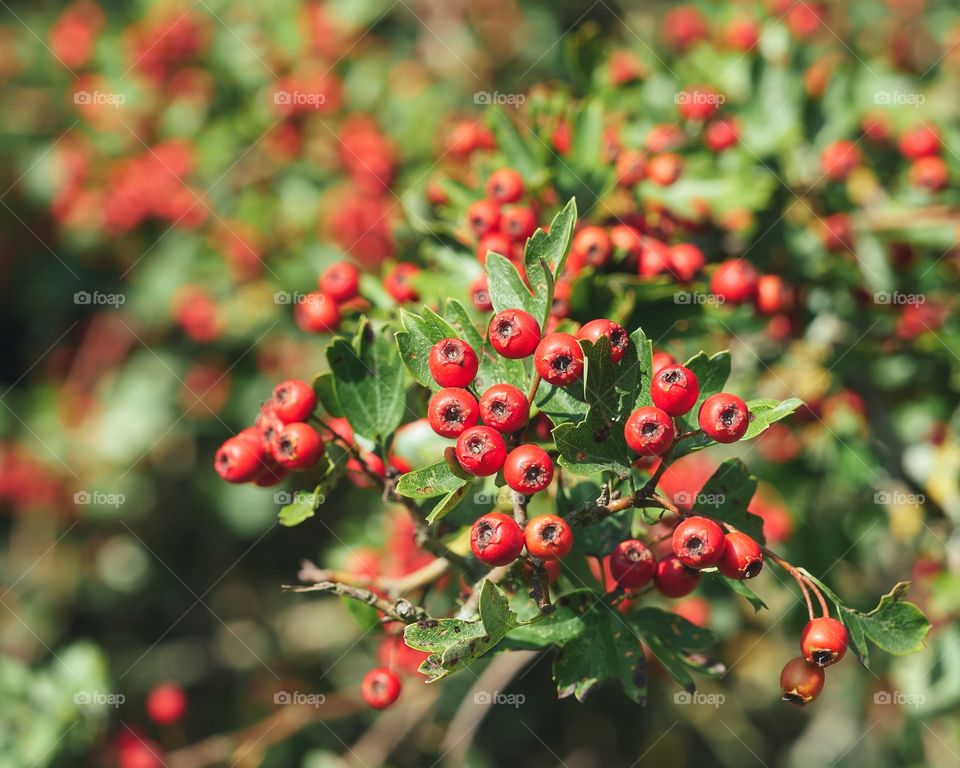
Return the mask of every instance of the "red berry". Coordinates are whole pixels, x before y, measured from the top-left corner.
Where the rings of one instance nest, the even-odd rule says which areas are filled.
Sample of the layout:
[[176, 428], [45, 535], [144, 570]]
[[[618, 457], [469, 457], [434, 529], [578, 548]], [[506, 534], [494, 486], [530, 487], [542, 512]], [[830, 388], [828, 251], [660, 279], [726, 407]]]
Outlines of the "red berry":
[[471, 284], [469, 288], [469, 294], [474, 307], [479, 311], [484, 312], [491, 311], [493, 307], [490, 296], [487, 280], [485, 275], [479, 275]]
[[524, 535], [526, 547], [529, 554], [542, 560], [560, 560], [569, 552], [573, 545], [573, 534], [568, 522], [557, 516], [548, 514], [536, 517], [530, 520], [525, 528]]
[[923, 157], [929, 157], [939, 154], [941, 145], [939, 133], [934, 126], [927, 124], [922, 124], [904, 133], [899, 141], [899, 147], [902, 155], [909, 160], [916, 160]]
[[675, 277], [682, 282], [690, 282], [703, 268], [706, 263], [706, 259], [702, 251], [695, 245], [688, 243], [680, 243], [670, 247], [667, 257], [668, 268]]
[[716, 565], [723, 555], [725, 543], [725, 534], [720, 525], [714, 521], [704, 517], [694, 516], [682, 520], [674, 530], [672, 541], [674, 553], [683, 564], [691, 568], [700, 569]]
[[678, 112], [683, 119], [694, 121], [704, 121], [714, 116], [723, 100], [722, 95], [709, 85], [698, 85], [683, 89], [678, 95]]
[[707, 398], [700, 407], [698, 415], [698, 424], [707, 436], [720, 443], [732, 443], [737, 441], [746, 433], [750, 420], [750, 412], [744, 401], [740, 398], [734, 395], [726, 393], [718, 393]]
[[351, 300], [359, 294], [359, 282], [360, 274], [358, 268], [352, 263], [345, 261], [340, 261], [333, 264], [324, 271], [319, 278], [318, 285], [320, 290], [339, 304]]
[[710, 284], [712, 293], [725, 302], [733, 304], [739, 304], [751, 300], [755, 294], [759, 275], [756, 269], [749, 261], [742, 259], [731, 259], [720, 264], [712, 275]]
[[660, 369], [651, 379], [651, 396], [655, 405], [671, 416], [680, 416], [688, 412], [698, 400], [700, 391], [699, 383], [695, 374], [686, 367], [679, 365], [671, 365]]
[[534, 362], [537, 373], [547, 382], [556, 386], [565, 387], [579, 380], [583, 373], [584, 365], [583, 352], [576, 338], [570, 334], [564, 333], [551, 333], [544, 337], [537, 346], [534, 355]]
[[597, 319], [587, 323], [581, 327], [576, 336], [577, 340], [588, 340], [595, 345], [601, 336], [605, 336], [610, 340], [611, 358], [614, 363], [619, 362], [624, 356], [630, 344], [629, 336], [624, 328], [615, 322], [605, 319]]
[[480, 264], [485, 264], [489, 252], [493, 252], [505, 257], [509, 258], [513, 249], [513, 244], [510, 238], [506, 235], [500, 232], [492, 232], [483, 236], [478, 243], [475, 253], [476, 257]]
[[645, 406], [634, 411], [627, 420], [624, 427], [624, 436], [629, 448], [636, 453], [646, 456], [661, 455], [670, 449], [675, 439], [675, 428], [671, 417], [663, 410], [654, 406]]
[[258, 446], [255, 441], [238, 435], [229, 439], [222, 444], [215, 455], [215, 468], [220, 477], [230, 483], [244, 483], [256, 480], [264, 469], [265, 450], [262, 443]]
[[752, 579], [760, 573], [763, 563], [763, 556], [759, 544], [749, 536], [740, 532], [732, 532], [727, 534], [722, 557], [717, 564], [718, 570], [725, 576], [732, 579]]
[[554, 472], [553, 462], [545, 451], [537, 446], [528, 444], [517, 447], [508, 454], [503, 466], [504, 478], [510, 488], [520, 494], [531, 495], [547, 488], [552, 480]]
[[313, 414], [317, 404], [317, 399], [313, 387], [309, 384], [301, 380], [289, 380], [279, 384], [274, 388], [271, 400], [267, 405], [282, 422], [287, 423], [306, 421], [309, 416]]
[[641, 249], [637, 265], [639, 277], [654, 277], [670, 269], [670, 247], [663, 242], [653, 237], [642, 237], [641, 242]]
[[520, 527], [512, 517], [502, 513], [489, 513], [478, 519], [472, 527], [470, 538], [471, 550], [477, 559], [489, 566], [503, 566], [513, 562], [522, 552], [524, 545], [524, 536]]
[[434, 344], [430, 351], [428, 364], [430, 373], [434, 380], [442, 387], [465, 387], [471, 383], [475, 377], [478, 369], [479, 363], [476, 353], [470, 345], [461, 339], [453, 338], [441, 340]]
[[274, 458], [284, 467], [291, 470], [307, 469], [315, 464], [322, 456], [324, 452], [324, 444], [318, 433], [308, 423], [296, 422], [284, 426], [283, 430], [274, 436], [271, 445]]
[[739, 136], [739, 127], [735, 120], [722, 118], [712, 121], [706, 128], [704, 134], [704, 142], [710, 150], [716, 153], [724, 151], [737, 143]]
[[821, 165], [824, 175], [828, 178], [835, 180], [843, 180], [862, 163], [861, 152], [854, 142], [847, 140], [840, 140], [832, 143], [825, 148], [821, 155]]
[[609, 234], [612, 246], [616, 252], [621, 253], [625, 256], [628, 261], [638, 263], [642, 249], [642, 241], [640, 233], [634, 227], [624, 224], [618, 224], [611, 228]]
[[471, 393], [464, 389], [449, 387], [440, 390], [431, 397], [428, 407], [428, 420], [431, 427], [437, 434], [447, 438], [455, 438], [462, 434], [465, 430], [477, 424], [479, 416], [478, 403]]
[[797, 657], [787, 662], [780, 675], [780, 685], [783, 693], [782, 700], [799, 706], [806, 705], [812, 701], [821, 693], [825, 680], [825, 674], [822, 668], [809, 662], [802, 657]]
[[294, 308], [294, 319], [300, 329], [309, 333], [323, 333], [336, 331], [340, 323], [340, 313], [335, 301], [324, 293], [317, 291], [306, 295]]
[[805, 626], [802, 632], [800, 645], [802, 654], [806, 660], [820, 667], [826, 667], [841, 660], [847, 650], [849, 639], [847, 628], [838, 620], [828, 617], [811, 619]]
[[654, 156], [648, 163], [647, 168], [647, 177], [654, 183], [661, 186], [670, 186], [679, 178], [682, 173], [683, 167], [683, 159], [678, 155], [674, 153], [665, 153]]
[[383, 281], [385, 290], [399, 303], [404, 303], [417, 301], [419, 296], [412, 283], [414, 277], [420, 273], [420, 267], [410, 263], [398, 263], [392, 270], [385, 275]]
[[487, 389], [480, 398], [479, 403], [480, 416], [485, 424], [504, 434], [516, 432], [527, 423], [529, 416], [529, 403], [525, 395], [517, 388], [508, 384], [496, 384]]
[[155, 686], [150, 692], [146, 701], [146, 708], [148, 716], [156, 723], [160, 725], [166, 725], [174, 723], [180, 720], [186, 710], [187, 698], [180, 686], [174, 683], [166, 683]]
[[611, 574], [621, 588], [628, 589], [635, 589], [643, 587], [653, 578], [656, 562], [650, 549], [642, 542], [635, 539], [619, 542], [610, 556], [610, 568]]
[[654, 581], [656, 589], [664, 596], [672, 598], [682, 597], [692, 592], [697, 586], [701, 577], [700, 572], [686, 566], [675, 555], [670, 554], [658, 561], [654, 573]]
[[524, 180], [518, 172], [510, 168], [504, 168], [491, 173], [486, 185], [486, 193], [489, 198], [501, 204], [515, 202], [521, 198], [524, 192]]
[[369, 707], [380, 710], [389, 707], [399, 698], [401, 691], [401, 683], [399, 677], [391, 670], [385, 667], [380, 667], [371, 670], [365, 675], [361, 684], [361, 694], [364, 701]]
[[598, 268], [606, 265], [610, 258], [612, 250], [609, 236], [603, 228], [595, 226], [588, 226], [578, 231], [572, 240], [571, 253], [571, 258], [577, 258], [590, 265]]
[[913, 186], [933, 192], [939, 192], [947, 186], [949, 179], [949, 173], [947, 165], [943, 158], [936, 156], [920, 158], [913, 162], [909, 170], [909, 181]]
[[677, 364], [673, 356], [666, 352], [662, 351], [657, 351], [653, 353], [652, 360], [652, 374], [654, 375], [665, 367]]
[[471, 204], [467, 210], [467, 221], [474, 234], [479, 238], [496, 231], [499, 225], [500, 214], [499, 205], [491, 200], [480, 200]]
[[516, 242], [523, 242], [534, 234], [537, 228], [537, 218], [533, 209], [528, 206], [515, 205], [506, 207], [501, 211], [500, 232]]
[[540, 328], [535, 319], [523, 310], [517, 309], [508, 309], [496, 314], [491, 321], [488, 332], [491, 345], [502, 356], [511, 359], [519, 359], [527, 357], [535, 351], [540, 340]]
[[497, 473], [503, 465], [506, 457], [506, 445], [501, 435], [494, 429], [484, 426], [474, 426], [467, 429], [459, 435], [456, 445], [456, 457], [464, 470], [476, 476], [489, 476]]
[[288, 475], [289, 471], [275, 460], [272, 455], [267, 454], [264, 459], [264, 469], [254, 482], [259, 487], [272, 487], [277, 485], [283, 481]]
[[621, 187], [631, 187], [641, 182], [646, 174], [646, 154], [639, 150], [628, 149], [623, 151], [618, 155], [615, 166], [617, 182]]
[[756, 288], [755, 303], [758, 312], [764, 315], [775, 315], [790, 311], [793, 306], [793, 291], [779, 275], [763, 275], [758, 279]]

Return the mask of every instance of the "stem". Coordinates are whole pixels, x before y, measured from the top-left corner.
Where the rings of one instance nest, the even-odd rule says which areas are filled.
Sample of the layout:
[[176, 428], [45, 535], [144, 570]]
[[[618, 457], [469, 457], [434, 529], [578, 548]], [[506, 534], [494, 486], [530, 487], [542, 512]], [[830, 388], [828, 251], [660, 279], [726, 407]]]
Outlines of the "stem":
[[552, 613], [555, 609], [551, 601], [549, 587], [549, 578], [542, 560], [531, 556], [528, 560], [533, 569], [531, 581], [531, 597], [536, 603], [542, 615]]
[[767, 547], [762, 547], [764, 556], [779, 566], [789, 574], [797, 583], [803, 595], [807, 607], [809, 618], [814, 619], [815, 615], [810, 595], [811, 588], [817, 596], [822, 608], [827, 616], [829, 615], [824, 598], [820, 590], [792, 565]]
[[516, 523], [523, 529], [527, 522], [527, 508], [528, 500], [525, 495], [513, 492], [513, 512]]
[[532, 384], [531, 389], [528, 396], [528, 402], [532, 405], [542, 379], [538, 373], [534, 373], [534, 378]]
[[372, 606], [393, 619], [408, 624], [427, 619], [428, 615], [424, 609], [416, 606], [404, 598], [400, 598], [392, 602], [369, 590], [336, 582], [327, 581], [308, 586], [292, 585], [283, 585], [284, 590], [294, 592], [310, 592], [317, 591], [328, 592], [360, 601]]

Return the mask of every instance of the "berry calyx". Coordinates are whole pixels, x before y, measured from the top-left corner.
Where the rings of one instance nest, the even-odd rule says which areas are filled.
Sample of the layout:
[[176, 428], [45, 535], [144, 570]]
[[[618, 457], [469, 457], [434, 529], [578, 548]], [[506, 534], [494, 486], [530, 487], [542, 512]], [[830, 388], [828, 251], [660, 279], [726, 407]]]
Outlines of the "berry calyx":
[[302, 300], [295, 305], [294, 314], [295, 322], [301, 330], [310, 333], [322, 333], [336, 331], [340, 323], [340, 312], [335, 301], [325, 293], [318, 291], [306, 295]]
[[230, 483], [244, 483], [256, 480], [260, 475], [264, 467], [265, 450], [262, 443], [258, 445], [254, 440], [238, 435], [227, 440], [221, 445], [215, 456], [214, 467], [221, 478]]
[[500, 433], [490, 427], [482, 426], [475, 426], [467, 429], [460, 434], [457, 440], [455, 451], [458, 460], [464, 470], [476, 476], [489, 476], [497, 473], [503, 465], [506, 458], [506, 445]]
[[507, 455], [503, 468], [505, 481], [510, 488], [518, 493], [528, 495], [541, 491], [548, 487], [553, 478], [554, 470], [553, 463], [548, 454], [542, 449], [535, 445], [523, 445], [514, 449]]
[[821, 693], [825, 680], [825, 674], [823, 668], [809, 662], [802, 657], [797, 657], [790, 660], [784, 667], [780, 675], [780, 685], [783, 693], [782, 700], [799, 706], [803, 706], [811, 702]]
[[470, 541], [471, 550], [476, 558], [487, 565], [497, 567], [507, 565], [518, 558], [524, 547], [524, 534], [514, 518], [506, 514], [493, 512], [485, 515], [478, 519], [471, 528]]
[[555, 332], [544, 337], [537, 346], [534, 355], [534, 362], [536, 370], [543, 380], [556, 386], [565, 387], [579, 380], [583, 373], [584, 365], [583, 352], [576, 338], [570, 334]]
[[345, 261], [339, 261], [327, 268], [319, 277], [318, 286], [321, 291], [339, 304], [355, 298], [359, 292], [359, 280], [360, 276], [359, 269], [352, 263]]
[[517, 202], [524, 194], [524, 184], [522, 176], [515, 170], [510, 168], [502, 168], [492, 173], [488, 179], [486, 186], [486, 194], [490, 199], [502, 204]]
[[698, 400], [700, 391], [699, 383], [695, 374], [689, 369], [680, 365], [670, 365], [662, 368], [652, 377], [651, 386], [651, 396], [655, 405], [671, 416], [680, 416], [688, 412]]
[[540, 328], [536, 320], [527, 312], [517, 309], [508, 309], [498, 313], [492, 318], [489, 328], [488, 334], [491, 345], [500, 355], [509, 359], [522, 359], [534, 353], [541, 338]]
[[717, 565], [719, 572], [730, 579], [748, 579], [756, 577], [762, 569], [763, 563], [762, 551], [758, 543], [751, 537], [741, 532], [732, 532], [727, 534], [722, 556]]
[[291, 470], [307, 469], [315, 464], [322, 456], [324, 452], [324, 444], [318, 433], [308, 424], [301, 422], [295, 422], [284, 426], [282, 430], [273, 437], [271, 444], [273, 456], [281, 466]]
[[470, 345], [461, 339], [453, 338], [439, 340], [432, 346], [428, 361], [430, 374], [440, 387], [465, 387], [471, 383], [475, 377], [478, 369], [479, 363], [476, 353]]
[[496, 384], [487, 389], [481, 396], [479, 402], [479, 410], [481, 418], [485, 424], [504, 434], [516, 432], [526, 424], [529, 418], [529, 403], [526, 396], [517, 388], [508, 384]]
[[652, 580], [656, 566], [656, 562], [652, 552], [643, 542], [635, 539], [629, 539], [617, 544], [610, 556], [610, 571], [612, 576], [621, 588], [630, 589], [642, 588]]
[[845, 654], [849, 641], [849, 636], [846, 628], [839, 620], [829, 617], [811, 619], [805, 626], [801, 634], [800, 644], [802, 656], [808, 661], [820, 667], [825, 667], [840, 661]]
[[723, 555], [726, 541], [724, 532], [720, 525], [714, 521], [700, 516], [694, 516], [685, 519], [678, 524], [673, 533], [672, 542], [674, 553], [683, 564], [691, 568], [700, 569], [710, 567], [717, 564]]
[[601, 336], [605, 336], [610, 340], [611, 358], [614, 363], [619, 362], [624, 356], [629, 346], [629, 335], [623, 327], [616, 323], [607, 319], [595, 319], [582, 326], [576, 335], [577, 340], [588, 340], [595, 345]]
[[573, 533], [569, 525], [564, 519], [554, 515], [547, 514], [536, 517], [529, 521], [524, 531], [525, 544], [529, 554], [542, 560], [559, 560], [568, 554], [573, 545]]
[[461, 388], [449, 387], [440, 390], [432, 396], [429, 402], [427, 414], [429, 423], [434, 432], [446, 438], [455, 438], [459, 436], [467, 429], [476, 425], [479, 419], [479, 410], [477, 402], [471, 393]]
[[658, 592], [666, 597], [673, 598], [682, 597], [694, 591], [699, 583], [701, 576], [700, 571], [687, 567], [674, 553], [664, 557], [657, 562], [654, 573], [654, 583]]
[[315, 410], [317, 403], [316, 395], [312, 386], [301, 380], [289, 380], [279, 384], [274, 388], [272, 397], [267, 406], [284, 424], [305, 421]]
[[661, 455], [672, 447], [675, 437], [675, 428], [671, 417], [663, 410], [654, 406], [645, 406], [634, 411], [630, 416], [624, 426], [624, 436], [629, 448], [636, 453], [646, 456]]
[[749, 410], [742, 398], [726, 393], [718, 393], [707, 398], [700, 407], [698, 414], [698, 424], [707, 436], [720, 443], [733, 443], [743, 437], [747, 430], [750, 420]]
[[399, 698], [401, 691], [401, 683], [399, 677], [391, 670], [385, 667], [381, 667], [370, 670], [364, 677], [361, 684], [361, 694], [364, 701], [369, 707], [380, 710], [389, 707]]
[[180, 686], [173, 682], [156, 685], [149, 693], [146, 702], [146, 711], [151, 720], [160, 725], [168, 725], [179, 721], [185, 713], [187, 704], [187, 697]]

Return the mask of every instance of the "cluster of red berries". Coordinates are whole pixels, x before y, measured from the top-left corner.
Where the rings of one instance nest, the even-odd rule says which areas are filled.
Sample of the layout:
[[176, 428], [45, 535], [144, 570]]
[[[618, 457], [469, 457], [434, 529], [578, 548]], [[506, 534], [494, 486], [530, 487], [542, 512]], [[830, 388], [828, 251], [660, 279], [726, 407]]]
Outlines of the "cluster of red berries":
[[290, 470], [304, 470], [314, 466], [324, 454], [324, 442], [319, 432], [308, 423], [317, 406], [316, 394], [310, 384], [299, 380], [288, 380], [277, 385], [270, 400], [263, 404], [255, 426], [246, 428], [223, 443], [216, 453], [214, 465], [217, 472], [226, 482], [237, 483], [251, 482], [264, 487], [273, 486], [282, 481]]
[[318, 290], [305, 295], [295, 305], [294, 315], [297, 325], [307, 333], [333, 333], [339, 328], [342, 308], [348, 306], [358, 298], [360, 273], [355, 265], [346, 261], [339, 261], [327, 268], [318, 278]]
[[780, 682], [783, 693], [783, 701], [802, 706], [814, 700], [822, 691], [825, 681], [825, 668], [839, 661], [844, 656], [848, 646], [849, 638], [847, 629], [839, 620], [826, 616], [818, 618], [811, 618], [802, 631], [800, 641], [801, 655], [790, 660], [783, 669], [780, 676]]
[[[120, 768], [162, 768], [165, 764], [165, 751], [162, 746], [140, 732], [139, 729], [127, 727], [116, 739], [117, 762]], [[146, 710], [150, 719], [159, 726], [170, 726], [179, 722], [183, 717], [187, 708], [187, 695], [177, 683], [160, 683], [149, 692], [146, 702]]]

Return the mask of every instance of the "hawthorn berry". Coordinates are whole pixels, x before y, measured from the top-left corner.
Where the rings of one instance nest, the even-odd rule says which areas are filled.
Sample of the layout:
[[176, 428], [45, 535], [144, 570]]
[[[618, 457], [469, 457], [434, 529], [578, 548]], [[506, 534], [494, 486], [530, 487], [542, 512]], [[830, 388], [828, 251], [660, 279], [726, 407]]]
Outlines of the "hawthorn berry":
[[810, 619], [801, 633], [800, 645], [802, 655], [806, 660], [820, 667], [825, 667], [840, 661], [844, 656], [848, 646], [849, 638], [847, 629], [839, 620], [829, 617]]
[[322, 456], [324, 452], [324, 444], [318, 433], [308, 424], [301, 422], [296, 422], [285, 425], [283, 429], [272, 438], [271, 446], [273, 455], [279, 464], [288, 469], [293, 470], [307, 469], [315, 464]]
[[529, 554], [542, 560], [559, 560], [568, 554], [573, 545], [573, 533], [569, 525], [564, 519], [554, 515], [546, 514], [534, 518], [529, 521], [524, 531], [525, 544]]
[[838, 140], [827, 146], [821, 154], [821, 167], [825, 176], [833, 180], [843, 180], [862, 163], [862, 154], [854, 142], [847, 140]]
[[502, 168], [492, 173], [488, 179], [486, 186], [486, 193], [489, 198], [501, 204], [517, 202], [524, 194], [524, 184], [522, 176], [515, 170], [511, 168]]
[[380, 710], [387, 708], [397, 701], [401, 692], [401, 683], [399, 677], [390, 668], [380, 667], [370, 670], [364, 677], [361, 684], [361, 694], [364, 701], [369, 707]]
[[601, 336], [605, 336], [610, 340], [611, 358], [614, 363], [619, 362], [624, 356], [629, 346], [630, 341], [629, 336], [624, 328], [618, 324], [607, 319], [595, 319], [582, 326], [575, 336], [577, 340], [588, 340], [595, 345]]
[[486, 264], [487, 256], [489, 252], [493, 252], [505, 257], [509, 258], [513, 249], [513, 243], [508, 236], [500, 232], [492, 232], [483, 236], [480, 240], [476, 248], [475, 254], [477, 259], [480, 264]]
[[610, 258], [612, 250], [609, 236], [603, 228], [595, 226], [588, 226], [578, 231], [573, 238], [571, 248], [571, 258], [579, 257], [584, 263], [597, 268], [605, 266]]
[[305, 421], [315, 410], [317, 403], [316, 395], [312, 386], [301, 380], [288, 380], [277, 385], [273, 391], [272, 397], [268, 404], [268, 408], [284, 423], [300, 422]]
[[691, 121], [704, 121], [714, 116], [722, 102], [722, 97], [712, 86], [698, 85], [685, 89], [678, 94], [678, 112], [683, 119]]
[[687, 567], [675, 554], [670, 554], [657, 561], [654, 573], [654, 583], [658, 592], [666, 597], [675, 598], [684, 596], [692, 592], [699, 583], [701, 576], [700, 571]]
[[638, 261], [638, 276], [643, 277], [654, 277], [670, 269], [670, 247], [665, 243], [653, 237], [646, 236], [641, 239], [641, 249]]
[[912, 186], [924, 189], [930, 192], [939, 192], [947, 186], [949, 179], [949, 172], [946, 162], [940, 156], [919, 157], [909, 168], [909, 180]]
[[706, 259], [702, 251], [696, 246], [690, 243], [679, 243], [670, 247], [667, 256], [667, 264], [670, 271], [678, 280], [685, 283], [690, 282], [706, 264]]
[[762, 551], [758, 543], [751, 537], [741, 532], [732, 532], [727, 534], [722, 556], [717, 565], [719, 572], [730, 579], [752, 579], [760, 573], [763, 563]]
[[750, 424], [750, 412], [744, 401], [737, 396], [727, 393], [718, 393], [707, 398], [700, 407], [698, 414], [698, 422], [700, 427], [707, 436], [720, 443], [732, 443], [742, 438]]
[[473, 202], [467, 209], [467, 220], [470, 227], [477, 238], [481, 238], [488, 234], [495, 232], [498, 228], [500, 219], [500, 209], [498, 203], [484, 199]]
[[414, 277], [420, 273], [421, 269], [416, 265], [409, 263], [399, 263], [385, 275], [383, 281], [384, 287], [394, 300], [400, 303], [405, 303], [417, 301], [419, 296], [412, 283]]
[[308, 294], [294, 306], [294, 319], [300, 329], [309, 333], [321, 333], [337, 331], [340, 323], [340, 312], [336, 303], [331, 297], [320, 291], [316, 291]]
[[664, 153], [655, 156], [648, 161], [647, 168], [647, 177], [654, 183], [660, 186], [670, 186], [681, 176], [683, 168], [683, 159], [675, 153]]
[[286, 468], [280, 465], [272, 455], [268, 454], [264, 457], [262, 473], [254, 480], [254, 484], [260, 487], [272, 487], [277, 485], [283, 481], [288, 476], [289, 472]]
[[526, 444], [513, 449], [507, 456], [503, 466], [504, 478], [508, 486], [517, 493], [531, 495], [547, 488], [552, 480], [554, 472], [553, 462], [545, 451], [536, 445]]
[[902, 135], [899, 141], [899, 148], [901, 153], [906, 159], [914, 160], [939, 154], [941, 145], [939, 133], [935, 127], [929, 124], [922, 124], [911, 129]]
[[802, 707], [814, 700], [821, 693], [825, 680], [825, 674], [823, 668], [809, 662], [802, 657], [797, 657], [790, 660], [784, 667], [780, 675], [780, 684], [782, 691], [782, 700]]
[[752, 299], [755, 294], [759, 276], [755, 267], [748, 261], [744, 259], [730, 259], [720, 264], [713, 273], [710, 283], [711, 291], [716, 297], [727, 303], [740, 304]]
[[698, 400], [700, 391], [699, 383], [695, 374], [689, 369], [681, 365], [670, 365], [662, 368], [653, 375], [651, 382], [651, 397], [655, 405], [671, 416], [680, 416], [688, 412]]
[[262, 472], [264, 467], [265, 450], [262, 444], [258, 446], [255, 441], [238, 435], [230, 438], [221, 445], [215, 456], [214, 466], [221, 478], [230, 483], [244, 483], [256, 480]]
[[431, 397], [428, 406], [428, 422], [435, 433], [447, 438], [455, 438], [462, 434], [465, 430], [477, 424], [479, 417], [479, 411], [477, 401], [471, 393], [461, 388], [449, 387], [440, 390]]
[[540, 328], [536, 320], [528, 313], [519, 309], [507, 309], [496, 314], [491, 321], [488, 333], [491, 345], [500, 355], [509, 359], [522, 359], [534, 353], [540, 341]]
[[358, 268], [352, 263], [345, 261], [339, 261], [328, 267], [319, 277], [318, 286], [321, 291], [339, 304], [351, 300], [359, 294], [359, 282], [360, 274]]
[[637, 262], [638, 264], [642, 248], [642, 239], [640, 234], [636, 228], [626, 224], [620, 224], [613, 226], [610, 230], [609, 235], [612, 247], [617, 252], [623, 254], [629, 263]]
[[652, 372], [653, 375], [668, 366], [676, 365], [677, 363], [674, 357], [668, 353], [661, 350], [653, 353], [651, 364]]
[[506, 458], [506, 445], [502, 436], [495, 429], [485, 426], [474, 426], [467, 429], [460, 434], [457, 440], [455, 451], [458, 460], [464, 470], [476, 476], [489, 476], [497, 473], [503, 465]]
[[611, 574], [620, 587], [627, 589], [635, 589], [643, 587], [652, 580], [656, 564], [655, 558], [649, 548], [641, 540], [631, 539], [618, 543], [611, 554], [609, 563]]
[[153, 688], [148, 695], [146, 702], [147, 713], [151, 720], [160, 725], [168, 725], [179, 721], [185, 712], [187, 704], [187, 697], [180, 686], [172, 682], [158, 685]]
[[537, 228], [537, 218], [533, 209], [528, 206], [514, 205], [505, 207], [501, 212], [500, 232], [515, 242], [523, 242], [534, 234]]
[[466, 387], [472, 382], [476, 375], [479, 363], [476, 353], [468, 343], [458, 338], [447, 338], [436, 342], [431, 349], [428, 360], [429, 371], [433, 379], [442, 387]]
[[691, 568], [700, 569], [716, 565], [723, 555], [725, 544], [725, 533], [719, 524], [705, 517], [693, 516], [682, 520], [674, 530], [672, 541], [674, 553], [683, 564]]
[[790, 311], [793, 307], [793, 292], [780, 275], [761, 275], [757, 280], [755, 295], [755, 304], [758, 312], [764, 315], [775, 315]]
[[470, 541], [471, 550], [476, 558], [487, 565], [496, 567], [507, 565], [517, 559], [524, 548], [524, 535], [518, 523], [509, 515], [493, 512], [480, 517], [471, 528]]
[[616, 176], [618, 185], [625, 187], [631, 187], [641, 182], [646, 174], [646, 154], [639, 150], [629, 149], [621, 152], [618, 156], [615, 165]]
[[661, 455], [670, 449], [673, 444], [676, 433], [672, 419], [665, 411], [655, 406], [645, 406], [634, 411], [627, 420], [624, 426], [624, 436], [628, 446], [633, 452], [645, 456]]
[[712, 151], [716, 153], [722, 152], [736, 144], [739, 138], [739, 127], [736, 120], [722, 118], [713, 121], [708, 124], [704, 132], [704, 141], [707, 147]]
[[537, 346], [534, 355], [534, 361], [535, 369], [542, 379], [556, 386], [565, 387], [579, 380], [583, 373], [584, 365], [583, 352], [576, 338], [570, 334], [555, 332], [544, 337]]
[[486, 276], [481, 274], [470, 284], [469, 291], [471, 302], [478, 311], [483, 312], [491, 311], [493, 309]]
[[526, 396], [517, 388], [508, 384], [496, 384], [487, 389], [481, 396], [479, 402], [479, 410], [480, 416], [485, 424], [504, 434], [516, 432], [526, 424], [529, 418], [529, 403]]

